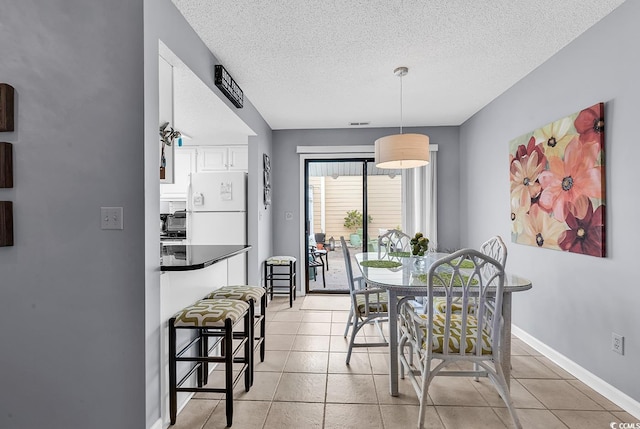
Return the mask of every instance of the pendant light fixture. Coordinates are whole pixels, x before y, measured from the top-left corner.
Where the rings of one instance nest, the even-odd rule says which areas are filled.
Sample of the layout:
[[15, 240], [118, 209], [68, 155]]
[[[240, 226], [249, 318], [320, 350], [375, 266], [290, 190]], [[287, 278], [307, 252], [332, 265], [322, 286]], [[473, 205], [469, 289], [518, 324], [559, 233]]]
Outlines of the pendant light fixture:
[[421, 134], [403, 134], [402, 129], [403, 120], [402, 91], [402, 77], [408, 73], [408, 67], [399, 67], [394, 70], [394, 74], [400, 78], [400, 134], [391, 135], [380, 138], [375, 141], [375, 162], [377, 168], [388, 169], [401, 169], [421, 167], [428, 164], [430, 159], [429, 154], [429, 136]]

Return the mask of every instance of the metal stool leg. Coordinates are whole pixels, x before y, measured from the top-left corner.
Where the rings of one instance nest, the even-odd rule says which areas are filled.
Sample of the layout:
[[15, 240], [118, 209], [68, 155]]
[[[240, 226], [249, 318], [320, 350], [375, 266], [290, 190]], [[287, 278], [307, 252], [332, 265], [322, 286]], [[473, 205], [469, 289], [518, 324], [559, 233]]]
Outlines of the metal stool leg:
[[169, 400], [170, 404], [170, 424], [174, 425], [176, 421], [177, 411], [177, 391], [176, 368], [176, 329], [174, 325], [175, 320], [173, 317], [169, 322], [169, 378], [170, 396]]
[[229, 428], [232, 424], [233, 416], [233, 362], [234, 358], [233, 353], [233, 331], [231, 322], [228, 318], [225, 322], [225, 332], [224, 337], [225, 355], [225, 391], [226, 413], [227, 425]]

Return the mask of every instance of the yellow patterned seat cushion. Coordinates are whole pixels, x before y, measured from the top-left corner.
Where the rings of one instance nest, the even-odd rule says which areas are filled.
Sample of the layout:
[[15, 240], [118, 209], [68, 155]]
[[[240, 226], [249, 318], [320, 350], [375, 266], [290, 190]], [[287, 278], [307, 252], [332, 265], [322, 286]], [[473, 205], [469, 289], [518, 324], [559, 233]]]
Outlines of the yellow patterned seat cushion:
[[[434, 308], [437, 312], [442, 314], [446, 313], [446, 297], [434, 297], [433, 302]], [[452, 314], [458, 313], [458, 314], [462, 313], [462, 305], [454, 300], [451, 306], [451, 310]], [[467, 310], [468, 314], [475, 314], [475, 306], [473, 302], [469, 302], [467, 306]]]
[[[388, 311], [388, 297], [386, 293], [374, 293], [369, 295], [368, 299], [369, 305], [369, 313], [382, 313]], [[358, 314], [360, 315], [366, 313], [366, 304], [365, 295], [361, 294], [357, 294], [356, 297]]]
[[203, 299], [213, 299], [220, 298], [235, 299], [243, 301], [248, 301], [252, 299], [257, 303], [265, 293], [265, 289], [257, 286], [243, 285], [233, 285], [231, 286], [225, 286], [210, 293]]
[[267, 265], [288, 265], [293, 262], [296, 262], [296, 258], [291, 256], [271, 256], [273, 257], [269, 257], [266, 261]]
[[220, 327], [224, 326], [225, 320], [230, 319], [232, 323], [240, 319], [247, 313], [249, 306], [246, 302], [230, 299], [214, 299], [210, 300], [201, 300], [192, 305], [185, 308], [174, 316], [175, 319], [174, 326], [179, 327]]
[[[442, 314], [434, 314], [433, 338], [431, 348], [434, 353], [443, 353], [444, 349], [443, 347], [445, 326], [445, 316]], [[448, 351], [451, 354], [460, 352], [460, 342], [462, 330], [462, 318], [458, 315], [452, 315]], [[468, 316], [466, 330], [466, 341], [465, 354], [476, 354], [477, 340], [477, 319], [472, 316]], [[483, 331], [481, 339], [482, 354], [491, 354], [492, 352], [490, 337], [486, 331]], [[420, 317], [426, 320], [421, 327], [426, 342], [427, 336], [428, 315], [421, 313]], [[423, 348], [426, 346], [423, 342]]]

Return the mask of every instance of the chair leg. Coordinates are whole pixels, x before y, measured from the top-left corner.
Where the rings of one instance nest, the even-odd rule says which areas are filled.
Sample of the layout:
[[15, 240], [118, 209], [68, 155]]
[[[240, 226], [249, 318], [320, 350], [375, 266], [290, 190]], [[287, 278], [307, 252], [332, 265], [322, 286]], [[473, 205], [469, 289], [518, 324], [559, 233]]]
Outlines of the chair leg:
[[[255, 320], [255, 302], [251, 299], [249, 302], [249, 307], [248, 314], [245, 321], [245, 335], [247, 339], [247, 343], [248, 345], [245, 349], [245, 355], [248, 367], [246, 371], [249, 373], [248, 381], [248, 385], [251, 386], [253, 385], [254, 375], [254, 354], [255, 332], [254, 328]], [[248, 354], [246, 351], [248, 346]], [[247, 387], [247, 391], [249, 390]]]
[[294, 271], [295, 271], [293, 262], [289, 262], [289, 294], [290, 308], [292, 307], [293, 301], [295, 294], [295, 288]]
[[233, 417], [233, 339], [233, 330], [231, 320], [227, 319], [225, 322], [225, 330], [224, 341], [225, 349], [224, 353], [225, 359], [225, 393], [227, 426], [231, 428]]
[[[200, 377], [198, 386], [201, 387], [208, 383], [208, 372], [209, 374], [208, 366], [208, 362], [202, 362], [199, 367]], [[201, 329], [200, 332], [201, 337], [200, 341], [201, 345], [201, 357], [208, 357], [209, 348], [208, 345], [208, 337], [206, 334], [206, 329]]]
[[356, 335], [359, 330], [360, 326], [358, 324], [357, 316], [354, 311], [352, 326], [352, 331], [348, 348], [348, 352], [346, 358], [346, 364], [349, 365], [353, 347], [353, 345], [355, 342]]
[[293, 268], [293, 275], [292, 273], [293, 284], [294, 300], [296, 299], [297, 289], [296, 278], [297, 274], [296, 265], [297, 262], [295, 260], [292, 264]]
[[264, 362], [265, 357], [266, 327], [266, 306], [267, 296], [265, 292], [261, 299], [261, 313], [262, 317], [261, 324], [261, 334], [262, 342], [260, 348], [260, 362]]
[[[495, 366], [496, 378], [494, 382], [499, 393], [506, 405], [516, 428], [517, 429], [521, 429], [522, 426], [516, 413], [514, 404], [510, 394], [509, 388], [506, 381], [502, 367], [498, 362]], [[488, 372], [491, 376], [491, 371], [486, 368], [483, 368]]]
[[344, 334], [344, 338], [346, 338], [348, 333], [349, 327], [352, 325], [353, 309], [354, 308], [350, 307], [348, 319], [346, 324]]
[[430, 383], [430, 362], [428, 359], [424, 359], [422, 371], [422, 385], [421, 394], [419, 398], [420, 403], [418, 425], [418, 429], [424, 429], [424, 425], [425, 415], [428, 399], [428, 391]]
[[244, 318], [244, 325], [243, 334], [246, 340], [244, 347], [244, 361], [247, 366], [245, 370], [245, 391], [248, 392], [253, 383], [253, 327], [254, 323], [253, 312], [253, 304], [250, 304], [250, 308]]
[[174, 325], [175, 319], [173, 318], [169, 320], [169, 384], [170, 396], [169, 400], [170, 404], [170, 425], [175, 425], [177, 414], [177, 391], [176, 368], [177, 363], [176, 360], [176, 329]]

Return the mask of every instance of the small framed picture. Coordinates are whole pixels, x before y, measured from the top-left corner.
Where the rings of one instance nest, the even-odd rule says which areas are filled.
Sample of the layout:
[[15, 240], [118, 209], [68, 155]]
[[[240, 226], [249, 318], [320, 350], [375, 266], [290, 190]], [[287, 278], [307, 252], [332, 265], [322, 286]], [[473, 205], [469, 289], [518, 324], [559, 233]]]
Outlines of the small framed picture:
[[269, 156], [265, 152], [263, 155], [263, 178], [264, 198], [264, 202], [265, 208], [271, 204], [271, 190], [270, 173], [271, 169], [270, 160]]
[[270, 162], [270, 158], [266, 153], [264, 154], [263, 155], [263, 167], [265, 172], [270, 172], [271, 170]]
[[264, 201], [265, 207], [271, 204], [271, 188], [269, 187], [265, 187], [264, 190]]

